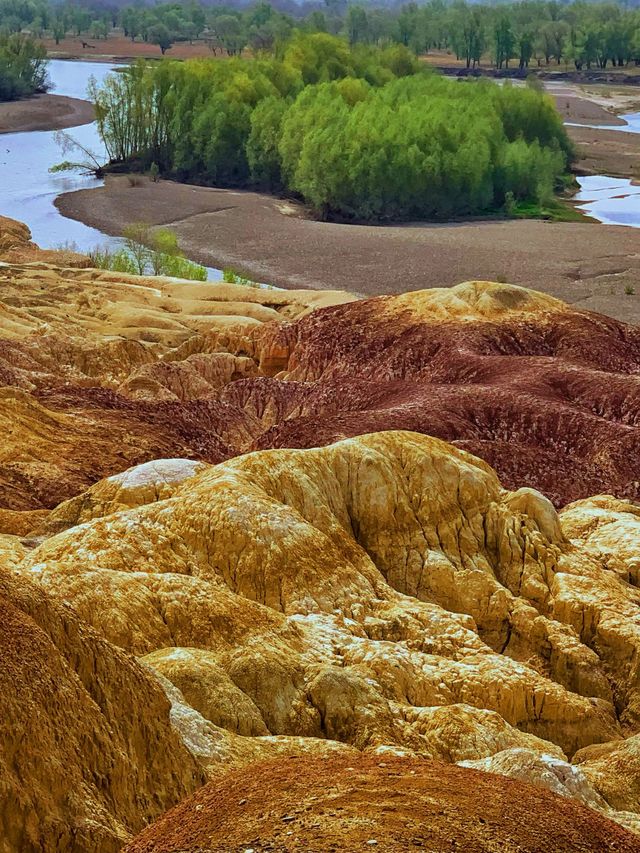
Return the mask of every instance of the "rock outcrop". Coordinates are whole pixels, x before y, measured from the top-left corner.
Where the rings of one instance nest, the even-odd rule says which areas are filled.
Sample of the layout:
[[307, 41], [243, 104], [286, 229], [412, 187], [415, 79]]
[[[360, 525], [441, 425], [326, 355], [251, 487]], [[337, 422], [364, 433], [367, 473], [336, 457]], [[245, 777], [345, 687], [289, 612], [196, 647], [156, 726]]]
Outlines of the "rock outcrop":
[[[635, 328], [603, 316], [573, 310], [559, 300], [514, 286], [474, 281], [454, 287], [362, 300], [337, 292], [284, 291], [222, 283], [187, 283], [35, 262], [0, 265], [0, 385], [12, 390], [0, 402], [0, 421], [16, 418], [8, 461], [0, 463], [0, 508], [23, 510], [51, 508], [99, 479], [134, 464], [161, 457], [189, 457], [213, 463], [253, 449], [320, 446], [347, 437], [385, 429], [407, 429], [441, 437], [489, 461], [509, 488], [528, 486], [541, 490], [558, 506], [602, 492], [632, 499], [639, 497], [640, 334]], [[18, 223], [0, 222], [0, 248], [28, 240]], [[113, 446], [92, 454], [85, 451], [107, 433], [114, 433]], [[53, 447], [65, 442], [64, 465]]]
[[[640, 814], [640, 603], [639, 412], [640, 335], [637, 330], [520, 288], [484, 282], [359, 302], [342, 293], [294, 293], [234, 285], [130, 277], [36, 260], [0, 263], [0, 591], [3, 601], [1, 829], [6, 851], [109, 853], [209, 778], [210, 786], [131, 844], [131, 850], [195, 850], [207, 831], [212, 850], [255, 847], [254, 819], [232, 807], [212, 816], [210, 803], [224, 802], [259, 771], [282, 806], [284, 787], [306, 775], [322, 788], [333, 773], [352, 815], [331, 825], [348, 851], [374, 840], [387, 850], [407, 849], [404, 806], [414, 815], [439, 796], [446, 805], [410, 838], [450, 836], [466, 849], [538, 850], [538, 821], [523, 821], [523, 802], [545, 814], [558, 850], [639, 849]], [[268, 844], [315, 845], [331, 807], [320, 804], [307, 819], [264, 824]], [[362, 784], [385, 789], [362, 837], [353, 817], [361, 804], [354, 772]], [[0, 253], [37, 252], [23, 228], [0, 222]], [[490, 826], [480, 829], [478, 815], [490, 800]]]
[[[243, 411], [218, 401], [217, 393], [228, 384], [259, 373], [253, 334], [259, 326], [292, 320], [316, 307], [338, 303], [354, 298], [339, 292], [292, 292], [222, 283], [199, 283], [124, 275], [89, 268], [63, 253], [44, 253], [31, 243], [28, 228], [11, 220], [0, 219], [0, 425], [6, 438], [0, 453], [0, 508], [12, 510], [49, 509], [84, 490], [95, 481], [133, 465], [161, 457], [190, 457], [216, 462], [235, 454], [255, 438], [254, 420]], [[190, 344], [204, 333], [214, 343], [212, 351]]]
[[[488, 464], [440, 440], [409, 432], [387, 432], [350, 439], [321, 449], [262, 451], [213, 466], [182, 460], [159, 460], [105, 480], [47, 516], [16, 570], [35, 579], [51, 595], [66, 602], [107, 641], [137, 655], [156, 672], [178, 708], [173, 721], [210, 775], [275, 753], [298, 753], [305, 738], [312, 753], [332, 740], [366, 753], [416, 755], [451, 762], [471, 762], [557, 790], [558, 769], [599, 743], [607, 756], [640, 729], [635, 661], [640, 645], [640, 606], [631, 566], [623, 570], [624, 559], [640, 546], [636, 507], [606, 496], [575, 504], [558, 514], [548, 499], [531, 489], [505, 490]], [[580, 781], [563, 791], [628, 825], [629, 795], [616, 799], [595, 776], [608, 774], [581, 757]], [[614, 549], [611, 525], [626, 536], [617, 564], [604, 548]]]
[[88, 257], [71, 250], [44, 250], [32, 242], [30, 229], [24, 224], [0, 215], [0, 262], [13, 263], [23, 263], [28, 262], [49, 263], [63, 267], [90, 268], [90, 261]]

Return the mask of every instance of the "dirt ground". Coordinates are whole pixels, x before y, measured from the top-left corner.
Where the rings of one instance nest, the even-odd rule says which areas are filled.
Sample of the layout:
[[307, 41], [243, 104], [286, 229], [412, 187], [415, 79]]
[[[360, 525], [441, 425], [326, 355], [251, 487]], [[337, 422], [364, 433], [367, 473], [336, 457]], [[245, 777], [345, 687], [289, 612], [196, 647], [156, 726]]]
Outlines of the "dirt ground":
[[[344, 225], [306, 220], [303, 207], [258, 193], [204, 188], [164, 181], [131, 187], [125, 177], [110, 176], [105, 187], [62, 195], [56, 202], [62, 213], [117, 236], [131, 222], [142, 221], [174, 227], [184, 251], [193, 259], [218, 268], [231, 267], [256, 280], [288, 288], [338, 288], [369, 295], [451, 285], [470, 279], [502, 280], [543, 290], [578, 306], [632, 322], [640, 322], [640, 270], [639, 235], [636, 229], [587, 223], [555, 223], [527, 220], [381, 226]], [[624, 294], [627, 285], [634, 286], [639, 295]]]
[[[111, 35], [106, 39], [94, 39], [84, 35], [77, 37], [63, 38], [57, 46], [53, 39], [42, 39], [47, 50], [49, 57], [58, 59], [71, 58], [78, 58], [97, 61], [109, 61], [115, 59], [126, 60], [140, 57], [161, 58], [162, 55], [159, 46], [138, 41], [134, 42], [121, 35]], [[183, 41], [174, 45], [165, 53], [168, 58], [183, 59], [202, 57], [212, 58], [214, 56], [205, 42], [201, 40], [194, 40], [193, 45]], [[222, 56], [219, 50], [217, 56]], [[88, 46], [83, 47], [83, 43]]]
[[[546, 88], [555, 99], [557, 107], [565, 122], [599, 126], [624, 126], [625, 122], [619, 117], [619, 113], [640, 111], [640, 89], [636, 87], [617, 87], [599, 86], [581, 87], [570, 84], [549, 84]], [[640, 173], [640, 138], [637, 134], [584, 127], [567, 127], [567, 131], [576, 145], [579, 158], [577, 169], [584, 174], [605, 174], [617, 177], [637, 177]]]
[[94, 112], [92, 104], [86, 101], [63, 96], [45, 94], [18, 101], [4, 102], [0, 103], [0, 134], [27, 131], [54, 130], [67, 128], [89, 123], [94, 120]]
[[638, 134], [583, 128], [569, 128], [569, 134], [576, 145], [580, 158], [577, 165], [580, 173], [597, 175], [604, 174], [615, 177], [628, 178], [640, 178], [640, 138]]
[[123, 849], [123, 853], [341, 853], [362, 853], [367, 850], [393, 853], [421, 850], [430, 853], [567, 853], [638, 853], [640, 840], [598, 813], [549, 791], [500, 776], [418, 759], [383, 756], [312, 759], [291, 758], [232, 771], [194, 794], [159, 819]]

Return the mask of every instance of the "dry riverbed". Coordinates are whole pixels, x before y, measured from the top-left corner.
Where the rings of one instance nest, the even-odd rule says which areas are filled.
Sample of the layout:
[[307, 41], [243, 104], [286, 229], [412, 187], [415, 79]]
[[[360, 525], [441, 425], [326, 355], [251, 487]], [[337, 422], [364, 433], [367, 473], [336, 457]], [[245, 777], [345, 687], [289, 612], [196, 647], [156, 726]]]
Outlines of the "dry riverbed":
[[7, 133], [63, 129], [90, 123], [94, 120], [94, 107], [89, 101], [69, 97], [50, 94], [43, 94], [34, 96], [23, 100], [0, 103], [0, 133]]
[[640, 172], [640, 137], [636, 134], [600, 129], [609, 126], [625, 126], [625, 121], [620, 118], [620, 114], [640, 111], [640, 87], [578, 86], [571, 84], [550, 84], [547, 89], [555, 98], [557, 107], [564, 121], [581, 125], [593, 125], [594, 127], [568, 127], [568, 133], [576, 145], [579, 159], [577, 165], [579, 172], [596, 175], [603, 174], [624, 178], [635, 178]]
[[203, 188], [163, 181], [132, 187], [124, 176], [109, 176], [104, 188], [65, 194], [56, 201], [62, 213], [117, 236], [128, 223], [138, 221], [172, 226], [188, 256], [209, 266], [232, 267], [257, 280], [289, 288], [338, 288], [372, 295], [454, 284], [470, 279], [502, 280], [544, 290], [582, 308], [599, 311], [631, 322], [640, 322], [640, 296], [624, 292], [627, 288], [640, 289], [640, 261], [638, 230], [590, 223], [555, 223], [530, 220], [388, 226], [359, 226], [318, 222], [305, 218], [303, 207], [256, 193]]

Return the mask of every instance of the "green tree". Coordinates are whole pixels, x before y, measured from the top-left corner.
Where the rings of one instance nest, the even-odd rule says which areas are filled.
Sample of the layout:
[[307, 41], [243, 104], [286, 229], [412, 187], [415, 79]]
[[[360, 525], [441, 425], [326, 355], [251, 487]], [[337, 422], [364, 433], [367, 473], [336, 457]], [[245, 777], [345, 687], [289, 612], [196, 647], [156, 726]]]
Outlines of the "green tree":
[[151, 229], [147, 223], [137, 222], [126, 226], [123, 231], [123, 240], [125, 248], [130, 258], [136, 273], [140, 275], [144, 275], [148, 268], [150, 260], [150, 249], [144, 244], [150, 240]]
[[173, 38], [168, 29], [164, 24], [154, 24], [149, 30], [148, 37], [150, 42], [157, 45], [160, 49], [163, 56], [169, 48], [170, 49], [173, 43]]
[[38, 92], [44, 92], [48, 88], [46, 51], [44, 47], [28, 36], [17, 33], [4, 35], [0, 33], [0, 101], [12, 100]]
[[279, 148], [282, 122], [289, 106], [287, 102], [279, 97], [272, 97], [262, 100], [251, 113], [251, 127], [246, 146], [248, 164], [252, 182], [262, 188], [270, 190], [277, 190], [281, 188], [282, 184], [281, 166]]
[[241, 19], [234, 15], [227, 14], [216, 17], [212, 25], [213, 30], [218, 41], [230, 56], [235, 55], [239, 55], [246, 46], [247, 42], [247, 32]]
[[66, 27], [66, 23], [63, 18], [60, 16], [55, 18], [53, 24], [52, 28], [52, 32], [56, 45], [59, 45], [60, 41], [65, 38], [67, 30]]
[[368, 41], [369, 35], [368, 16], [366, 11], [362, 6], [354, 5], [348, 8], [345, 26], [348, 40], [351, 45]]
[[514, 55], [514, 48], [515, 42], [511, 22], [509, 18], [506, 14], [501, 14], [496, 23], [494, 31], [494, 39], [495, 63], [497, 68], [502, 69], [504, 65], [507, 69], [510, 60]]

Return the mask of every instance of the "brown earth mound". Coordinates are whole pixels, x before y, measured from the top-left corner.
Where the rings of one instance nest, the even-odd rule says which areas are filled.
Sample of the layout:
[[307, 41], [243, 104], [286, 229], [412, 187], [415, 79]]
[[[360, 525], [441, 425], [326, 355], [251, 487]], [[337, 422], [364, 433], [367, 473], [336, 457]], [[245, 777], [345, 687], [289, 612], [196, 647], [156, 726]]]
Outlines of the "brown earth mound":
[[[232, 456], [256, 437], [253, 421], [245, 412], [215, 399], [217, 391], [228, 383], [258, 373], [253, 335], [258, 326], [290, 320], [314, 308], [354, 298], [339, 292], [288, 292], [221, 283], [197, 283], [129, 276], [87, 269], [88, 258], [64, 252], [43, 252], [33, 244], [27, 227], [11, 220], [0, 219], [0, 420], [5, 438], [0, 451], [0, 507], [16, 510], [49, 508], [87, 488], [94, 481], [153, 458], [190, 456], [213, 462]], [[208, 353], [189, 346], [204, 331], [214, 351]]]
[[28, 262], [50, 263], [65, 267], [86, 268], [90, 266], [90, 261], [86, 256], [67, 250], [44, 250], [32, 242], [30, 229], [24, 224], [0, 215], [0, 261], [18, 264]]
[[444, 438], [488, 460], [508, 486], [530, 485], [543, 491], [559, 505], [601, 490], [633, 498], [640, 496], [640, 330], [601, 315], [573, 311], [556, 299], [512, 286], [477, 282], [446, 290], [432, 290], [361, 301], [314, 313], [292, 324], [265, 330], [260, 339], [264, 351], [280, 354], [278, 382], [250, 379], [228, 386], [219, 399], [255, 414], [261, 412], [264, 431], [250, 447], [310, 447], [378, 429], [409, 429]]
[[370, 850], [398, 853], [415, 850], [443, 853], [454, 850], [472, 853], [604, 853], [609, 850], [630, 853], [640, 850], [639, 839], [591, 810], [549, 792], [513, 780], [417, 759], [348, 757], [319, 760], [293, 758], [236, 771], [202, 789], [160, 819], [125, 848], [124, 853], [254, 853], [300, 851], [307, 853], [353, 853]]

